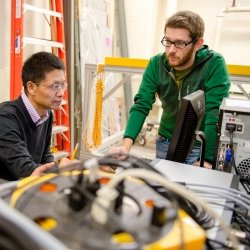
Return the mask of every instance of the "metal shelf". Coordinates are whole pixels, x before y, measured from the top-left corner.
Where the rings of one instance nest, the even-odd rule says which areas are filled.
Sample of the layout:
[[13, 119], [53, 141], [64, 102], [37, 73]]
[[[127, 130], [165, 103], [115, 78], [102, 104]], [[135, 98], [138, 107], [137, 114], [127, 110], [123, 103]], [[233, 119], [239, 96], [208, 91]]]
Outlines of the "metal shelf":
[[70, 129], [66, 126], [60, 125], [54, 125], [52, 128], [52, 133], [53, 135], [58, 133], [62, 133], [67, 131]]

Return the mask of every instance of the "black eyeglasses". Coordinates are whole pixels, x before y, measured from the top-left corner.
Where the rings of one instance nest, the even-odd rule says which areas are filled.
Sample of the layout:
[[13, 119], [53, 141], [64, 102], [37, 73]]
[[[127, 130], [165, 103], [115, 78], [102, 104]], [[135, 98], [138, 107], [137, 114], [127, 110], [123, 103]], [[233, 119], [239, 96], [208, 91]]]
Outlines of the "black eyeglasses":
[[194, 39], [188, 42], [179, 40], [173, 42], [167, 39], [166, 39], [165, 35], [161, 41], [162, 45], [166, 47], [171, 47], [171, 46], [173, 43], [175, 47], [178, 48], [183, 49], [190, 44], [198, 40], [196, 39]]
[[58, 83], [56, 82], [54, 83], [53, 83], [49, 85], [44, 84], [36, 83], [35, 84], [44, 86], [51, 89], [53, 92], [59, 92], [61, 90], [65, 91], [67, 88], [68, 84], [66, 82], [62, 83]]

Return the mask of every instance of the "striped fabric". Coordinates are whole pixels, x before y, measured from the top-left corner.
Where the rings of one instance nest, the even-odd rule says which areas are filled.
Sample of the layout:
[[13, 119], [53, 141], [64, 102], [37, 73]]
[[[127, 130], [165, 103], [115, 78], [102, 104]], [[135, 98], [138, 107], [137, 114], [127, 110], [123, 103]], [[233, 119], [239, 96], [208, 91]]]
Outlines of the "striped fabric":
[[47, 120], [49, 116], [48, 112], [47, 111], [45, 115], [41, 117], [35, 109], [31, 102], [29, 100], [27, 96], [24, 91], [23, 91], [21, 95], [23, 101], [27, 110], [36, 126], [38, 126]]

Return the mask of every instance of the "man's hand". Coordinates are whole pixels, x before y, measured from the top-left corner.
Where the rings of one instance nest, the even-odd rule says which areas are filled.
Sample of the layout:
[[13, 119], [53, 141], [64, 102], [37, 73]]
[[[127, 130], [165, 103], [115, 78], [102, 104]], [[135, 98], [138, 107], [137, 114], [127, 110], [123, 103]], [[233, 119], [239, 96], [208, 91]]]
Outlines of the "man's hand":
[[102, 166], [101, 165], [100, 170], [104, 172], [109, 173], [115, 174], [115, 169], [109, 166]]
[[[41, 175], [46, 174], [46, 171], [53, 169], [54, 166], [55, 168], [55, 162], [50, 162], [52, 163], [47, 163], [38, 167], [32, 172], [31, 176], [43, 176]], [[65, 157], [61, 159], [59, 164], [58, 165], [59, 169], [62, 168], [69, 166], [71, 164], [79, 162], [78, 160], [69, 160], [69, 159]]]
[[65, 157], [64, 157], [61, 159], [60, 160], [58, 165], [59, 169], [63, 168], [71, 164], [72, 162], [72, 161]]
[[[208, 162], [205, 161], [204, 164], [204, 168], [211, 169], [212, 169], [212, 164]], [[197, 162], [193, 163], [193, 166], [198, 166], [199, 168], [200, 164], [200, 161], [195, 161]]]
[[110, 150], [109, 155], [110, 153], [113, 157], [114, 158], [121, 160], [123, 160], [127, 159], [127, 155], [128, 155], [130, 151], [125, 147], [123, 146], [118, 146], [120, 147], [115, 147]]
[[32, 172], [31, 176], [40, 176], [44, 174], [45, 174], [46, 171], [52, 169], [55, 165], [55, 163], [53, 162], [49, 163], [47, 163], [38, 167]]
[[75, 159], [76, 160], [71, 160], [65, 157], [63, 157], [60, 161], [58, 165], [59, 169], [61, 169], [65, 167], [70, 166], [72, 164], [76, 163], [80, 163], [80, 161]]
[[114, 158], [120, 159], [121, 160], [125, 160], [131, 149], [133, 142], [133, 140], [129, 138], [125, 138], [123, 141], [123, 142], [122, 146], [112, 148], [109, 153], [114, 156]]

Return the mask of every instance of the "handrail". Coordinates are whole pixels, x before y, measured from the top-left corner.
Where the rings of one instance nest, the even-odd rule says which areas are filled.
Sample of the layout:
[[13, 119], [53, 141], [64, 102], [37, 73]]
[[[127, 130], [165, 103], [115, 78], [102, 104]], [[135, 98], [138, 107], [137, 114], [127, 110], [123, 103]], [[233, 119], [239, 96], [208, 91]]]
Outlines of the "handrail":
[[[107, 57], [106, 56], [104, 65], [109, 66], [118, 66], [116, 67], [122, 66], [132, 68], [144, 68], [147, 66], [148, 62], [148, 60], [146, 59], [126, 58], [112, 57]], [[230, 75], [235, 75], [250, 76], [250, 66], [244, 65], [234, 65], [228, 64], [227, 67]]]

